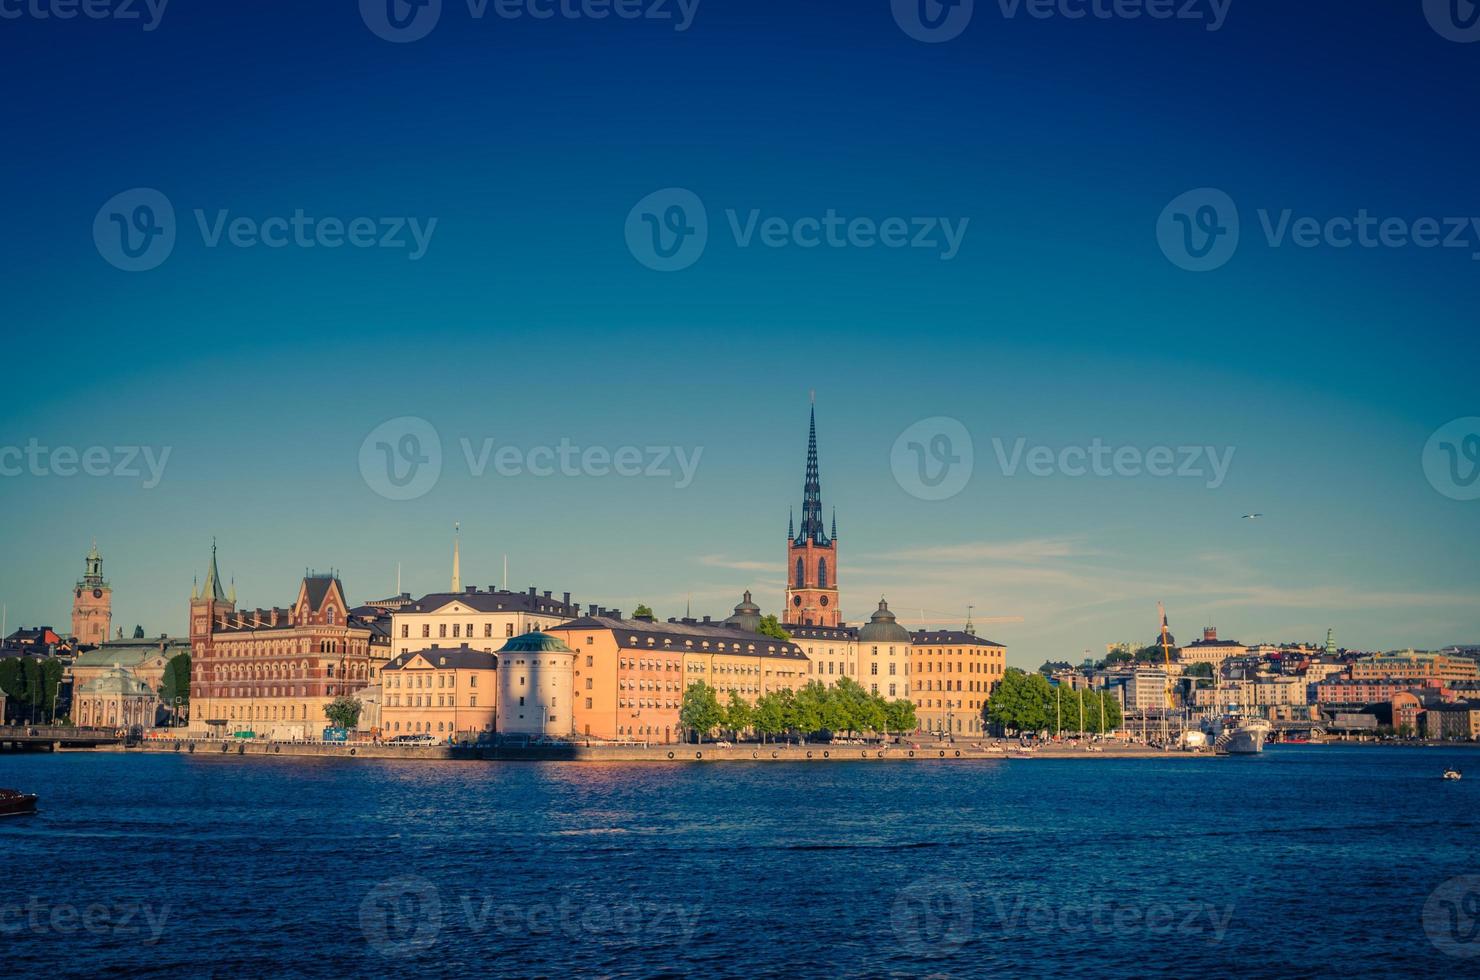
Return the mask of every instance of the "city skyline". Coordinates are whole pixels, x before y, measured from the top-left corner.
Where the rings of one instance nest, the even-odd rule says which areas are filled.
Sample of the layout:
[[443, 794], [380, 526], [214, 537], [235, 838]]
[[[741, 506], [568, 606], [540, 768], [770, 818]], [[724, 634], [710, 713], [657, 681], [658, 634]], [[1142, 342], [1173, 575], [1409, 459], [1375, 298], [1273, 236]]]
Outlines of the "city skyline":
[[[440, 588], [456, 522], [462, 521], [465, 581], [531, 583], [614, 605], [725, 612], [745, 588], [779, 612], [784, 511], [800, 504], [801, 416], [816, 389], [825, 497], [839, 509], [845, 619], [861, 623], [881, 593], [909, 618], [1024, 617], [990, 629], [1021, 667], [1151, 635], [1159, 600], [1183, 634], [1210, 623], [1245, 641], [1324, 638], [1372, 648], [1432, 647], [1480, 640], [1475, 441], [1474, 383], [1480, 284], [1462, 215], [1474, 210], [1463, 148], [1475, 138], [1453, 110], [1475, 86], [1474, 48], [1443, 34], [1417, 3], [1378, 18], [1329, 0], [1280, 9], [1238, 4], [1216, 20], [1043, 17], [980, 3], [960, 36], [924, 44], [883, 1], [850, 15], [770, 1], [702, 4], [690, 22], [473, 17], [453, 3], [424, 39], [391, 44], [353, 3], [310, 8], [269, 0], [252, 8], [168, 9], [156, 29], [88, 17], [6, 20], [13, 56], [0, 65], [22, 142], [2, 161], [15, 235], [0, 241], [11, 279], [7, 357], [28, 380], [0, 414], [0, 550], [0, 596], [11, 624], [68, 623], [67, 597], [96, 535], [113, 585], [114, 628], [182, 631], [188, 585], [215, 535], [245, 603], [281, 603], [304, 565], [339, 566], [355, 599], [389, 594], [399, 560], [406, 589]], [[691, 482], [670, 478], [497, 476], [497, 447], [554, 447], [702, 448]], [[439, 434], [444, 465], [437, 485], [413, 500], [390, 500], [365, 484], [359, 453], [377, 426], [410, 416]], [[1191, 478], [1030, 472], [1033, 447], [1092, 449], [1210, 447], [1227, 472]], [[900, 485], [894, 443], [920, 422], [953, 419], [974, 441], [972, 479], [946, 500]], [[104, 476], [35, 474], [24, 454], [35, 446], [105, 451]], [[172, 251], [137, 272], [107, 234], [161, 227], [172, 209]], [[1178, 221], [1229, 230], [1240, 219], [1207, 266], [1177, 250]], [[681, 228], [672, 271], [641, 235]], [[880, 246], [891, 220], [941, 247]], [[1461, 249], [1423, 246], [1425, 222], [1464, 233]], [[372, 222], [376, 247], [342, 243], [358, 218]], [[593, 97], [591, 78], [622, 79], [622, 98]], [[1423, 65], [1396, 84], [1372, 65]]]

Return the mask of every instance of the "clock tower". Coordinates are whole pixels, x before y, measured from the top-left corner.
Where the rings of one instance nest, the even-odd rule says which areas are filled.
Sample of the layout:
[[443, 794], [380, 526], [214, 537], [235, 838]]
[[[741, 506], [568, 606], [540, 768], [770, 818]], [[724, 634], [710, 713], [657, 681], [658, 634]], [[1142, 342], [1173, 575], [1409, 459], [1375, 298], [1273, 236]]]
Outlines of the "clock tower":
[[72, 634], [80, 645], [99, 646], [108, 640], [111, 618], [111, 588], [104, 579], [101, 570], [102, 560], [95, 541], [85, 560], [85, 575], [75, 584], [72, 611]]
[[836, 518], [834, 511], [831, 536], [826, 533], [823, 522], [818, 463], [814, 406], [811, 413], [804, 487], [803, 515], [799, 534], [793, 522], [789, 521], [787, 551], [787, 583], [784, 620], [788, 624], [836, 627], [842, 623], [839, 607]]

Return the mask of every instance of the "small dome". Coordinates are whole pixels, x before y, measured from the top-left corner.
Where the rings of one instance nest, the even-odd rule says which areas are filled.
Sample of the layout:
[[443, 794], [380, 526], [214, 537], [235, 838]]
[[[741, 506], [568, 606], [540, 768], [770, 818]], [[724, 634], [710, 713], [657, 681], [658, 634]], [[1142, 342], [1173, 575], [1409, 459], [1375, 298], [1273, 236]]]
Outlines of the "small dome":
[[551, 652], [574, 653], [563, 641], [552, 635], [537, 631], [510, 638], [498, 653], [521, 653]]
[[886, 601], [881, 598], [878, 609], [871, 617], [869, 623], [859, 629], [858, 638], [859, 643], [901, 643], [908, 644], [913, 641], [909, 632], [897, 623], [895, 615], [889, 611]]
[[734, 614], [725, 620], [725, 624], [752, 632], [758, 631], [761, 618], [761, 608], [752, 601], [752, 593], [748, 590], [744, 593], [742, 602], [734, 607]]

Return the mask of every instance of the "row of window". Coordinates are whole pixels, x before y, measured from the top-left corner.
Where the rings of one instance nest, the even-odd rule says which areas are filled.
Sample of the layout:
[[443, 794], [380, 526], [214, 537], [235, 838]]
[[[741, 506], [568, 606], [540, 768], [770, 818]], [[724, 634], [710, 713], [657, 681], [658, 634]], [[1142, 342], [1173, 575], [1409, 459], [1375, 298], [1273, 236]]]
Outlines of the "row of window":
[[[418, 689], [431, 688], [433, 672], [422, 670], [392, 671], [386, 674], [385, 685], [388, 689], [407, 688]], [[436, 688], [456, 687], [456, 673], [451, 671], [436, 671]], [[478, 677], [477, 672], [468, 672], [469, 687], [477, 687]]]
[[[402, 704], [403, 694], [387, 694], [386, 699], [386, 707], [400, 708], [433, 707], [431, 695], [403, 695], [406, 703]], [[458, 707], [455, 695], [436, 695], [436, 708], [453, 708]], [[466, 707], [478, 708], [477, 695], [470, 695]]]

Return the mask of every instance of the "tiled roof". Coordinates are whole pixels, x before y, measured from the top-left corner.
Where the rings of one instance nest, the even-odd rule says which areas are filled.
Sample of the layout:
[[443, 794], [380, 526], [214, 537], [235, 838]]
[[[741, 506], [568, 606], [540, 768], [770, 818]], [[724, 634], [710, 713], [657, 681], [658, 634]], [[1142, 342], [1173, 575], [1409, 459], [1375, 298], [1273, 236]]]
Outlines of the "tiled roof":
[[547, 597], [537, 592], [517, 592], [501, 590], [431, 593], [395, 611], [407, 613], [431, 613], [453, 602], [458, 602], [484, 613], [505, 611], [518, 612], [533, 612], [573, 617], [579, 615], [579, 607], [554, 597]]
[[496, 669], [498, 659], [494, 654], [484, 651], [471, 649], [464, 644], [457, 647], [431, 648], [399, 654], [387, 663], [382, 670], [401, 670], [409, 662], [419, 657], [423, 659], [435, 668], [464, 669]]
[[[1005, 645], [971, 633], [953, 630], [934, 630], [912, 632], [912, 642], [917, 645], [974, 645], [996, 647], [1005, 649]], [[1065, 663], [1066, 667], [1073, 666]]]

